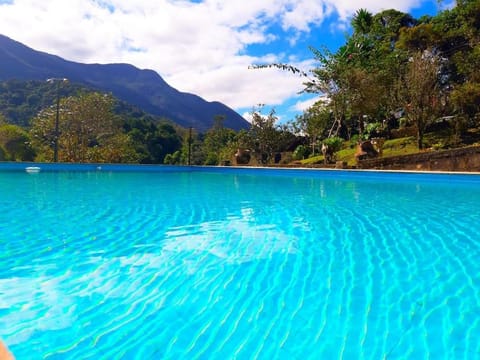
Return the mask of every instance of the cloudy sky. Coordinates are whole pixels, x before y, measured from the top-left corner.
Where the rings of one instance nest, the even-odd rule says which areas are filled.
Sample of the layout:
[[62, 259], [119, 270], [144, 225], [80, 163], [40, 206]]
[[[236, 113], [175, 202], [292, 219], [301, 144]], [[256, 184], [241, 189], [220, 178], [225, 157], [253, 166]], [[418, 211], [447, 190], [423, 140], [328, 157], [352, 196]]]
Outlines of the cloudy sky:
[[194, 93], [209, 101], [221, 101], [243, 115], [259, 104], [265, 104], [264, 113], [274, 108], [282, 121], [290, 120], [311, 102], [311, 97], [298, 94], [302, 89], [302, 77], [278, 70], [250, 70], [249, 65], [281, 62], [294, 65], [306, 71], [314, 66], [309, 46], [319, 48], [325, 45], [334, 51], [344, 41], [352, 14], [359, 8], [365, 8], [374, 13], [391, 7], [418, 16], [437, 13], [438, 0], [391, 0], [387, 2], [376, 0], [82, 0], [0, 0], [0, 33], [35, 49], [60, 56], [68, 60], [86, 63], [129, 63], [141, 68], [154, 69], [172, 86], [181, 91]]

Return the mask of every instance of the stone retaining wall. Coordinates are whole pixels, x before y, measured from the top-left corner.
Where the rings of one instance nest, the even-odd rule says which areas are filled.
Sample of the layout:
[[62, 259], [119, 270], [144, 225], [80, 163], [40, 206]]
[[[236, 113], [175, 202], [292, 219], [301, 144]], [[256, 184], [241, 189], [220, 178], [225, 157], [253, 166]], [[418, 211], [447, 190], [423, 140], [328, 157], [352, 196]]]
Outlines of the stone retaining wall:
[[429, 151], [417, 154], [389, 157], [362, 160], [358, 162], [357, 168], [364, 169], [404, 170], [437, 171], [453, 171], [480, 172], [480, 146], [472, 146], [458, 149], [435, 151]]

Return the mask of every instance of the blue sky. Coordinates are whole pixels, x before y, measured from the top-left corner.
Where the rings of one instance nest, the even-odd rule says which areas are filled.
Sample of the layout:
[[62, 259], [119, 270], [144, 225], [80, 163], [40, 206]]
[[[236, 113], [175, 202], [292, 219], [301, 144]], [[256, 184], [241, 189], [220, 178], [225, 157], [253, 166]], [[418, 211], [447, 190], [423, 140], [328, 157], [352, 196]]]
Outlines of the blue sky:
[[274, 109], [282, 122], [291, 120], [313, 101], [312, 96], [300, 95], [303, 79], [290, 73], [274, 69], [260, 70], [248, 69], [251, 64], [288, 63], [307, 71], [315, 66], [309, 46], [319, 48], [324, 45], [334, 51], [343, 43], [348, 32], [351, 16], [360, 8], [365, 8], [373, 13], [391, 8], [410, 13], [416, 17], [426, 14], [435, 15], [438, 10], [438, 0], [390, 0], [386, 6], [384, 1], [364, 0], [156, 0], [0, 0], [0, 33], [36, 49], [60, 56], [68, 60], [89, 63], [129, 63], [138, 67], [155, 70], [171, 85], [179, 90], [196, 94], [209, 101], [220, 101], [247, 117], [249, 112], [259, 104], [264, 104], [264, 113]]

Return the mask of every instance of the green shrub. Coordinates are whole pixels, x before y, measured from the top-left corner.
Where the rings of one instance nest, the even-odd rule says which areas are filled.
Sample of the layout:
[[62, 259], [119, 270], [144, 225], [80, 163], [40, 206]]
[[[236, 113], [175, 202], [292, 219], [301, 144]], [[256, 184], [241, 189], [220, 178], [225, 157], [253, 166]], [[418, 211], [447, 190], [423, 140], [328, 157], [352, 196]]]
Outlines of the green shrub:
[[217, 154], [213, 153], [208, 153], [206, 159], [204, 163], [204, 165], [218, 165], [219, 163], [218, 157]]
[[300, 145], [294, 150], [293, 155], [293, 159], [296, 160], [302, 160], [308, 157], [310, 153], [310, 148], [304, 145]]
[[355, 134], [351, 136], [350, 141], [350, 147], [352, 148], [356, 146], [359, 142], [360, 141], [360, 137], [359, 134]]
[[382, 130], [382, 124], [380, 122], [376, 122], [367, 124], [365, 130], [365, 139], [369, 139], [373, 137], [379, 136]]
[[342, 147], [343, 145], [344, 139], [340, 137], [330, 137], [332, 138], [328, 138], [323, 141], [324, 144], [327, 145], [335, 152], [336, 152], [343, 148]]

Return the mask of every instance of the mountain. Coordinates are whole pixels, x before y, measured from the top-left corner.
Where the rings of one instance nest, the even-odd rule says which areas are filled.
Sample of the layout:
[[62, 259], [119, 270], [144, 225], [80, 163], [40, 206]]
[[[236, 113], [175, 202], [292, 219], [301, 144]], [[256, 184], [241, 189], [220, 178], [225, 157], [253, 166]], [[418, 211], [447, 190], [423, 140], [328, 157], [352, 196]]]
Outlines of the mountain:
[[192, 127], [201, 132], [205, 131], [212, 127], [215, 117], [219, 115], [225, 116], [224, 126], [236, 130], [248, 128], [249, 124], [246, 120], [233, 110], [220, 102], [208, 102], [196, 95], [179, 91], [167, 84], [158, 73], [152, 70], [142, 70], [128, 64], [85, 64], [69, 61], [57, 56], [37, 51], [7, 37], [0, 34], [0, 82], [11, 79], [26, 80], [39, 80], [43, 81], [49, 78], [66, 78], [72, 82], [82, 84], [103, 91], [112, 93], [115, 97], [134, 105], [151, 114], [167, 118], [184, 127]]

